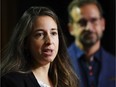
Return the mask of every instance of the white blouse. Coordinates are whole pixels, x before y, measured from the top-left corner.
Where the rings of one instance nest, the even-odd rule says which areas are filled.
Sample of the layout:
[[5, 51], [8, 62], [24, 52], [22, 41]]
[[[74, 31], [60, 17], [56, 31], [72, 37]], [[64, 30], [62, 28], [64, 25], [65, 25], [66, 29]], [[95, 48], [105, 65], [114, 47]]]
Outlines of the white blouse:
[[50, 86], [39, 80], [38, 81], [39, 85], [42, 87], [50, 87]]

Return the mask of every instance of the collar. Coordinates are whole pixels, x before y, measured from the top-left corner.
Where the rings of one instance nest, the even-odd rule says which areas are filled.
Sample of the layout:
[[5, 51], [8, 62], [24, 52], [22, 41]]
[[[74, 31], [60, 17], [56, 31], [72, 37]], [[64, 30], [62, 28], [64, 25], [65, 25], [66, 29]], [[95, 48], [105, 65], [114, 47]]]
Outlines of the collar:
[[[84, 55], [85, 52], [82, 50], [77, 46], [75, 45], [77, 44], [73, 43], [73, 48], [75, 52], [77, 60], [78, 59], [80, 59], [82, 55]], [[101, 59], [101, 58], [102, 54], [101, 56], [103, 48], [101, 46], [100, 48], [94, 55], [94, 56], [99, 62]]]

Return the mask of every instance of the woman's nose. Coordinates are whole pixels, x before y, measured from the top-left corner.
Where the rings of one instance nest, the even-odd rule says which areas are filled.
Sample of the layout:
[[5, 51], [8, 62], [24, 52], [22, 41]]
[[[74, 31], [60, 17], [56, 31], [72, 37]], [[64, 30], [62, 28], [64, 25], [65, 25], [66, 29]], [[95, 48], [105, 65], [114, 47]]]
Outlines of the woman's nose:
[[52, 39], [50, 35], [47, 35], [45, 40], [46, 44], [50, 45], [51, 43], [52, 45]]

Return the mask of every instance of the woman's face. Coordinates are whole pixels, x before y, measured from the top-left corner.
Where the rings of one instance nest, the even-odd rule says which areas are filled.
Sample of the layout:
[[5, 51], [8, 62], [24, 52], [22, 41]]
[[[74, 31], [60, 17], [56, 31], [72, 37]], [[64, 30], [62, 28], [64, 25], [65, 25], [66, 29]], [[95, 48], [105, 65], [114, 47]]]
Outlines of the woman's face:
[[58, 52], [59, 42], [57, 25], [55, 21], [49, 16], [38, 16], [34, 23], [33, 28], [32, 35], [31, 33], [30, 40], [30, 48], [33, 58], [41, 65], [47, 64], [53, 61], [56, 56]]

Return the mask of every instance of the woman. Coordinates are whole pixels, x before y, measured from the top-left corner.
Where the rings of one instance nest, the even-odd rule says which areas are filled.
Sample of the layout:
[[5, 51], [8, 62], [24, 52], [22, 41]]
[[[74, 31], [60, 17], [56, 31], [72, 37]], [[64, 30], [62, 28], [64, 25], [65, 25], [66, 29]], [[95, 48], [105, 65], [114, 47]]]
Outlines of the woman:
[[65, 42], [63, 36], [59, 22], [57, 17], [54, 12], [49, 9], [45, 7], [31, 7], [25, 12], [19, 21], [19, 22], [16, 26], [10, 41], [7, 48], [3, 53], [1, 69], [2, 73], [2, 87], [78, 87], [78, 80], [73, 71], [70, 65], [69, 59], [66, 50]]

